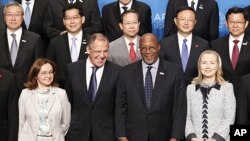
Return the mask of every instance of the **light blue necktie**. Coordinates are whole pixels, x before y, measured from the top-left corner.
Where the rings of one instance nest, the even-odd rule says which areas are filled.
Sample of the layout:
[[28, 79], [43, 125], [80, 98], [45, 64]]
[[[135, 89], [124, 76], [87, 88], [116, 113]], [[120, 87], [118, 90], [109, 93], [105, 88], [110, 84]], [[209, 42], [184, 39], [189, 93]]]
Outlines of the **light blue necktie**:
[[186, 43], [187, 41], [187, 39], [183, 39], [182, 50], [182, 56], [181, 56], [183, 71], [185, 72], [188, 60], [188, 48]]
[[77, 47], [75, 42], [77, 38], [75, 37], [72, 38], [71, 52], [71, 56], [72, 62], [74, 62], [78, 60]]
[[11, 55], [12, 66], [14, 66], [16, 60], [18, 49], [16, 38], [16, 34], [14, 33], [12, 33], [11, 36], [13, 37], [13, 41], [12, 41], [10, 53]]
[[29, 7], [30, 1], [26, 1], [26, 5], [25, 14], [25, 23], [27, 30], [29, 28], [31, 16], [31, 12]]
[[151, 102], [153, 91], [153, 84], [151, 72], [152, 66], [149, 65], [147, 68], [146, 76], [145, 77], [145, 96], [146, 104], [148, 109], [150, 108]]

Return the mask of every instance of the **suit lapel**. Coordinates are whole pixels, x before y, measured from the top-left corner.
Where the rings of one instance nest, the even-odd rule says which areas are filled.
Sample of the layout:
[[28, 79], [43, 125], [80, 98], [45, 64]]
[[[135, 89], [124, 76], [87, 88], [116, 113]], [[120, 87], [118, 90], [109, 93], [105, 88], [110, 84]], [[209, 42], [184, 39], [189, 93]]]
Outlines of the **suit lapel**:
[[49, 113], [54, 103], [56, 98], [55, 99], [55, 95], [56, 91], [52, 88], [51, 87], [50, 95], [48, 103], [48, 113]]
[[121, 13], [119, 5], [119, 2], [118, 2], [114, 4], [113, 7], [113, 12], [115, 15], [116, 20], [119, 24]]
[[224, 60], [225, 58], [225, 64], [223, 64], [225, 68], [228, 67], [226, 70], [230, 70], [231, 74], [232, 73], [234, 72], [231, 61], [229, 51], [229, 36], [225, 37], [227, 38], [223, 38], [222, 45], [221, 46], [222, 50], [222, 54], [223, 52], [225, 56]]
[[205, 1], [203, 0], [199, 0], [197, 6], [196, 11], [196, 15], [203, 15], [204, 13], [204, 9], [205, 11], [207, 7], [206, 3], [206, 0]]
[[243, 58], [245, 58], [245, 56], [249, 56], [250, 48], [250, 40], [246, 37], [248, 36], [244, 36], [241, 48], [239, 55], [239, 57], [236, 65], [235, 72], [239, 69], [236, 68], [239, 68], [241, 64], [241, 62], [244, 62]]
[[80, 51], [78, 59], [79, 60], [83, 58], [84, 58], [85, 55], [86, 57], [86, 46], [87, 42], [86, 38], [87, 38], [85, 34], [84, 33], [83, 31], [82, 38], [82, 39]]
[[127, 60], [127, 62], [130, 62], [131, 64], [130, 53], [128, 50], [127, 45], [124, 38], [126, 37], [122, 36], [120, 39], [120, 43], [119, 43], [121, 47], [119, 51], [121, 55], [122, 56], [124, 57], [121, 57]]
[[163, 82], [167, 82], [164, 80], [166, 79], [168, 74], [167, 73], [167, 67], [166, 69], [164, 65], [163, 65], [161, 60], [160, 60], [156, 76], [156, 78], [154, 87], [153, 94], [151, 102], [151, 106], [150, 108], [151, 110], [154, 105], [155, 105], [155, 101], [156, 103], [158, 96], [159, 98], [160, 91], [162, 91], [163, 87], [164, 87]]
[[3, 43], [4, 43], [3, 47], [4, 53], [2, 54], [6, 55], [7, 60], [10, 68], [13, 68], [10, 54], [9, 43], [8, 45], [7, 31], [5, 30], [4, 34], [2, 34]]
[[80, 87], [82, 88], [80, 92], [80, 97], [83, 98], [83, 99], [88, 106], [91, 107], [92, 107], [92, 101], [90, 101], [90, 100], [87, 89], [86, 74], [86, 59], [83, 59], [85, 60], [79, 62], [79, 66], [78, 66], [79, 68], [75, 70], [79, 71], [76, 73], [80, 76], [77, 76], [80, 78], [80, 82], [78, 82], [84, 86]]
[[134, 78], [135, 87], [134, 91], [137, 91], [134, 93], [139, 94], [140, 99], [144, 105], [146, 110], [147, 108], [145, 97], [144, 86], [142, 66], [142, 61], [138, 61], [140, 62], [137, 62], [135, 67], [133, 69], [131, 74], [133, 75], [132, 78]]
[[99, 87], [97, 91], [94, 103], [95, 104], [98, 99], [99, 98], [102, 93], [103, 95], [104, 89], [105, 91], [106, 86], [109, 82], [110, 74], [112, 74], [112, 69], [110, 67], [108, 62], [105, 63], [107, 64], [105, 64], [102, 76]]
[[17, 57], [15, 63], [14, 68], [16, 68], [20, 65], [24, 65], [22, 64], [24, 61], [23, 57], [24, 59], [26, 55], [24, 54], [28, 53], [26, 51], [26, 41], [27, 43], [26, 35], [26, 31], [24, 30], [22, 30], [22, 32], [19, 45], [18, 46], [18, 50]]
[[68, 61], [68, 62], [72, 63], [71, 57], [71, 53], [70, 50], [71, 46], [69, 44], [68, 33], [67, 33], [63, 35], [62, 35], [64, 39], [63, 40], [64, 42], [65, 43], [61, 44], [64, 49], [65, 47], [66, 54], [68, 55], [65, 56]]
[[190, 69], [188, 68], [192, 68], [198, 64], [195, 64], [195, 62], [198, 61], [194, 59], [199, 57], [196, 57], [200, 55], [199, 52], [199, 45], [197, 41], [197, 38], [194, 36], [192, 36], [192, 40], [190, 53], [189, 55], [188, 62], [186, 67], [186, 71]]
[[171, 46], [170, 44], [170, 46], [172, 54], [177, 54], [173, 56], [175, 56], [176, 63], [179, 64], [180, 64], [181, 67], [182, 65], [182, 64], [180, 52], [179, 46], [180, 46], [182, 45], [179, 45], [178, 40], [177, 34], [175, 35], [174, 36], [171, 40], [173, 41], [170, 41]]
[[31, 97], [33, 105], [34, 106], [36, 111], [37, 111], [38, 114], [39, 112], [39, 108], [40, 110], [38, 100], [38, 96], [35, 91], [36, 90], [31, 90], [31, 94], [32, 92]]

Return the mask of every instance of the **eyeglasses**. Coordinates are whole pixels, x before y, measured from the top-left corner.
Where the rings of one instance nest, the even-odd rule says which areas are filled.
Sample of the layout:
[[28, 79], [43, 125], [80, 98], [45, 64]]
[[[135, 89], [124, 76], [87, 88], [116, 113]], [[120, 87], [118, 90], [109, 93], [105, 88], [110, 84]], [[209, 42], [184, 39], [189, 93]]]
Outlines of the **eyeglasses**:
[[140, 51], [143, 53], [147, 52], [148, 49], [150, 52], [154, 52], [158, 49], [156, 48], [158, 47], [152, 46], [148, 47], [140, 47]]
[[91, 47], [89, 47], [90, 50], [96, 54], [100, 55], [100, 54], [104, 53], [102, 54], [108, 54], [109, 50], [105, 50], [101, 51], [102, 50], [96, 50]]
[[134, 25], [132, 26], [137, 25], [140, 23], [137, 21], [135, 22], [124, 22], [122, 23], [126, 26]]
[[71, 20], [75, 21], [81, 18], [81, 16], [74, 16], [72, 17], [65, 17], [64, 19], [67, 21], [71, 21]]
[[19, 18], [24, 14], [20, 13], [14, 13], [16, 14], [12, 13], [8, 13], [4, 15], [9, 18], [12, 17], [10, 18], [15, 17]]
[[232, 25], [236, 24], [237, 25], [241, 25], [245, 24], [245, 21], [234, 21], [228, 20], [228, 24]]
[[45, 76], [50, 75], [50, 76], [55, 74], [56, 73], [52, 71], [46, 72], [47, 71], [43, 71], [38, 74], [41, 74], [43, 76]]
[[186, 22], [191, 23], [195, 21], [194, 19], [184, 18], [177, 18], [177, 20], [179, 20], [181, 22]]

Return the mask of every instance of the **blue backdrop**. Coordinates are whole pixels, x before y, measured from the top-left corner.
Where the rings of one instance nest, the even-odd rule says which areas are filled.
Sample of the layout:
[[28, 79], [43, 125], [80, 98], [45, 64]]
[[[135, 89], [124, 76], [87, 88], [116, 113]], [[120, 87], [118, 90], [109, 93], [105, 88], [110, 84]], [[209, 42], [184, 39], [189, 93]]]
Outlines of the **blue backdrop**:
[[[146, 3], [149, 5], [150, 5], [152, 12], [152, 17], [153, 33], [157, 35], [160, 40], [163, 36], [164, 21], [165, 17], [166, 7], [168, 0], [138, 0]], [[224, 36], [224, 35], [228, 34], [227, 28], [225, 26], [225, 14], [229, 8], [234, 6], [245, 7], [248, 5], [250, 5], [250, 0], [217, 0], [218, 6], [219, 6], [220, 16], [220, 27], [219, 25], [220, 36]], [[104, 5], [117, 0], [98, 0], [98, 2], [100, 10], [100, 12], [103, 6]], [[1, 0], [2, 3], [5, 3], [12, 0]]]

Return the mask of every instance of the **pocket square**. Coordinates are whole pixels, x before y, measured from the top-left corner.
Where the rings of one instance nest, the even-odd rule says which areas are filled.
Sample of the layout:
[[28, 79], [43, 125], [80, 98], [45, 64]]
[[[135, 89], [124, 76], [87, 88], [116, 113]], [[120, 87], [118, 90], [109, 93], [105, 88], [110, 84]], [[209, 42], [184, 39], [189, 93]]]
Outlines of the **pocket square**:
[[21, 42], [26, 42], [26, 40], [21, 40]]
[[246, 42], [242, 43], [242, 45], [247, 45], [248, 43], [249, 42]]
[[159, 72], [160, 75], [166, 75], [162, 72]]
[[203, 5], [201, 5], [200, 4], [199, 9], [203, 9]]

